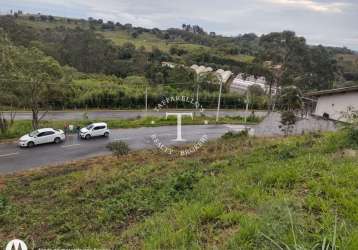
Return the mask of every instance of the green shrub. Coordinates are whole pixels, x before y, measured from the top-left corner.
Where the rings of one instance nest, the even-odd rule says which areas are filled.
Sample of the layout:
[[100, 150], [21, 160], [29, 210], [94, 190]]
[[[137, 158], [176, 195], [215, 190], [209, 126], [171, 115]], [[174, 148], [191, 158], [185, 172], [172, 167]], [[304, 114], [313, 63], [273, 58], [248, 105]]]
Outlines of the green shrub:
[[347, 134], [347, 139], [349, 146], [356, 148], [358, 148], [358, 128], [354, 127], [352, 127], [348, 129]]
[[256, 218], [250, 215], [243, 215], [240, 219], [239, 226], [240, 224], [240, 230], [232, 236], [230, 240], [227, 243], [227, 249], [240, 249], [244, 250], [251, 249], [259, 249], [254, 245], [258, 244], [256, 242], [259, 236], [259, 226], [258, 222]]
[[262, 119], [261, 118], [256, 116], [252, 114], [253, 115], [248, 116], [247, 118], [247, 122], [250, 123], [257, 123], [261, 121]]
[[118, 159], [121, 155], [122, 156], [129, 154], [130, 150], [130, 149], [127, 143], [123, 141], [118, 141], [116, 142], [112, 142], [107, 145], [107, 148], [112, 151], [113, 155], [117, 157]]
[[198, 181], [200, 177], [198, 173], [196, 171], [192, 170], [188, 171], [186, 171], [174, 178], [172, 185], [172, 190], [171, 194], [174, 195], [185, 195], [186, 192], [191, 191], [193, 190], [194, 186]]
[[139, 76], [129, 76], [123, 79], [124, 84], [135, 86], [140, 85], [148, 85], [148, 81], [145, 77]]
[[8, 202], [6, 198], [1, 196], [0, 197], [0, 215], [4, 213], [5, 209], [7, 206]]
[[234, 132], [230, 131], [226, 133], [221, 137], [224, 139], [232, 139], [236, 138], [234, 139], [244, 138], [248, 137], [249, 133], [248, 134], [248, 130], [244, 129], [246, 130], [243, 130], [239, 132]]
[[286, 147], [288, 148], [283, 148], [277, 152], [278, 159], [281, 160], [286, 160], [295, 158], [297, 154], [296, 152], [298, 149], [295, 150], [295, 148], [290, 148]]
[[200, 222], [203, 224], [217, 221], [220, 218], [218, 217], [224, 213], [224, 208], [222, 204], [216, 203], [214, 204], [210, 204], [205, 206], [201, 208], [199, 219], [200, 217]]
[[243, 216], [244, 215], [240, 212], [236, 211], [230, 211], [232, 212], [225, 213], [218, 216], [219, 222], [220, 220], [220, 225], [223, 227], [229, 227], [238, 224]]

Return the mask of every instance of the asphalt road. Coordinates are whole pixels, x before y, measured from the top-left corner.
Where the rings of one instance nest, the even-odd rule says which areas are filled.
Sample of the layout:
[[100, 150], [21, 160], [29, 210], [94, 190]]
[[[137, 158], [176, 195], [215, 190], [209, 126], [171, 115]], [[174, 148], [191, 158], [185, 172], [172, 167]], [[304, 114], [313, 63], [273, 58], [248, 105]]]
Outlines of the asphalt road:
[[112, 130], [111, 138], [96, 138], [88, 141], [78, 139], [76, 135], [68, 137], [66, 141], [58, 145], [50, 144], [38, 146], [30, 149], [24, 149], [17, 147], [15, 143], [0, 144], [0, 174], [4, 174], [33, 168], [46, 165], [56, 165], [67, 162], [76, 160], [89, 158], [94, 156], [110, 154], [110, 152], [106, 149], [106, 145], [111, 141], [121, 140], [126, 141], [133, 150], [139, 149], [156, 148], [154, 141], [151, 136], [155, 134], [162, 144], [167, 145], [178, 145], [182, 143], [196, 142], [200, 140], [202, 136], [207, 135], [208, 139], [214, 139], [219, 137], [228, 131], [233, 129], [232, 126], [220, 125], [200, 125], [198, 126], [182, 126], [182, 132], [183, 138], [187, 140], [186, 142], [175, 142], [177, 130], [177, 126], [168, 126], [152, 128], [120, 129]]
[[[31, 149], [19, 149], [15, 143], [0, 144], [0, 174], [2, 174], [29, 169], [40, 166], [61, 164], [66, 162], [89, 158], [94, 156], [110, 154], [110, 152], [106, 149], [106, 145], [111, 141], [121, 140], [126, 141], [133, 150], [139, 149], [156, 148], [156, 143], [151, 136], [156, 135], [160, 142], [165, 145], [178, 145], [185, 143], [198, 142], [205, 134], [209, 139], [215, 139], [220, 137], [228, 131], [239, 131], [245, 128], [241, 125], [187, 125], [182, 127], [183, 138], [188, 140], [185, 142], [175, 142], [177, 131], [177, 126], [167, 126], [150, 128], [118, 129], [112, 130], [111, 138], [98, 138], [87, 141], [78, 139], [76, 135], [68, 137], [66, 141], [59, 145], [48, 144], [35, 147]], [[338, 128], [334, 122], [310, 116], [303, 119], [299, 119], [292, 134], [300, 134], [312, 131], [334, 131]], [[256, 136], [281, 136], [284, 134], [279, 127], [281, 118], [279, 113], [271, 113], [259, 124], [251, 126], [251, 132]]]
[[[94, 120], [107, 119], [131, 119], [139, 117], [147, 116], [160, 117], [165, 117], [165, 110], [157, 112], [153, 110], [149, 110], [147, 113], [144, 111], [120, 111], [112, 110], [114, 111], [106, 110], [99, 111], [87, 111], [88, 118]], [[80, 120], [84, 118], [85, 111], [50, 111], [45, 115], [44, 120]], [[248, 114], [242, 110], [220, 110], [220, 117], [231, 116], [244, 116]], [[16, 113], [15, 120], [32, 120], [32, 112], [22, 112], [20, 111]], [[216, 116], [216, 110], [205, 110], [204, 114], [210, 117]], [[264, 111], [256, 111], [254, 115], [261, 117], [265, 116], [266, 112]], [[7, 113], [7, 118], [10, 115]]]

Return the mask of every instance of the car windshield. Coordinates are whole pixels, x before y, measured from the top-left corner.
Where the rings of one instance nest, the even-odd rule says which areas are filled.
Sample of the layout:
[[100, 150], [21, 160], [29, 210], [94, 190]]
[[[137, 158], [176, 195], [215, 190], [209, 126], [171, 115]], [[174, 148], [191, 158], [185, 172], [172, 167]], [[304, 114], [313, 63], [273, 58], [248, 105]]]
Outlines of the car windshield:
[[86, 130], [91, 130], [94, 126], [92, 124], [86, 127], [88, 129]]
[[34, 131], [30, 133], [29, 134], [30, 137], [34, 137], [35, 136], [39, 133], [37, 129], [36, 131]]

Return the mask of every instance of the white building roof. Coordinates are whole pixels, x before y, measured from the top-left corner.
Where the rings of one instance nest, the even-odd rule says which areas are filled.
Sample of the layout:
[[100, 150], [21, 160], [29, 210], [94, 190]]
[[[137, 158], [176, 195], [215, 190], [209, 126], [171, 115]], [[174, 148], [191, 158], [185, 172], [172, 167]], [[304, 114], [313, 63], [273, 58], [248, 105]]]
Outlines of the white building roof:
[[191, 66], [191, 70], [192, 69], [198, 74], [206, 73], [211, 72], [214, 70], [210, 67], [200, 66], [194, 64], [194, 65]]
[[358, 86], [354, 86], [352, 87], [346, 87], [334, 89], [318, 91], [314, 92], [306, 93], [306, 96], [315, 97], [317, 97], [327, 95], [332, 95], [345, 93], [352, 92], [358, 92]]
[[[231, 85], [230, 88], [233, 91], [247, 91], [250, 86], [257, 85], [261, 87], [265, 92], [269, 92], [269, 88], [270, 88], [266, 81], [265, 77], [260, 77], [256, 78], [255, 76], [251, 75], [245, 78], [243, 73], [241, 73], [236, 76]], [[273, 88], [271, 89], [273, 93], [276, 93], [276, 90], [277, 89]]]

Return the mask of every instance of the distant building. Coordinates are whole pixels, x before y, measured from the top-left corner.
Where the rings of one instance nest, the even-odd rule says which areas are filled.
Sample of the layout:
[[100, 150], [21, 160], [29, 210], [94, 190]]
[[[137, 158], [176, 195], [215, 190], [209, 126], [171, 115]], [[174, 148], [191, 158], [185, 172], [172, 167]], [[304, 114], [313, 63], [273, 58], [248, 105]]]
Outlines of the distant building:
[[226, 71], [222, 69], [219, 69], [214, 72], [213, 68], [209, 67], [201, 66], [195, 64], [191, 66], [191, 69], [195, 71], [197, 75], [208, 73], [212, 73], [217, 76], [220, 81], [222, 81], [222, 83], [227, 83], [233, 74], [231, 71]]
[[191, 66], [191, 70], [192, 68], [199, 76], [199, 74], [213, 72], [213, 69], [211, 67], [199, 66], [195, 64]]
[[329, 119], [337, 120], [342, 121], [349, 121], [349, 116], [354, 113], [358, 111], [358, 86], [353, 87], [349, 87], [327, 90], [308, 93], [307, 92], [306, 96], [316, 100], [316, 106], [314, 110], [314, 115], [320, 116]]
[[[244, 93], [248, 90], [250, 86], [257, 85], [261, 87], [264, 91], [264, 92], [268, 94], [270, 89], [270, 87], [267, 83], [265, 77], [260, 77], [256, 78], [256, 77], [251, 75], [246, 77], [245, 78], [244, 74], [240, 73], [235, 78], [232, 83], [230, 87], [230, 91], [233, 92], [239, 92]], [[275, 95], [277, 91], [276, 92], [276, 88], [272, 87], [271, 90], [272, 94]]]
[[172, 69], [176, 67], [176, 64], [171, 62], [162, 62], [161, 65], [162, 63], [162, 67], [167, 67], [172, 68]]
[[219, 79], [223, 83], [227, 83], [233, 74], [231, 71], [226, 71], [222, 69], [218, 69], [215, 73]]

